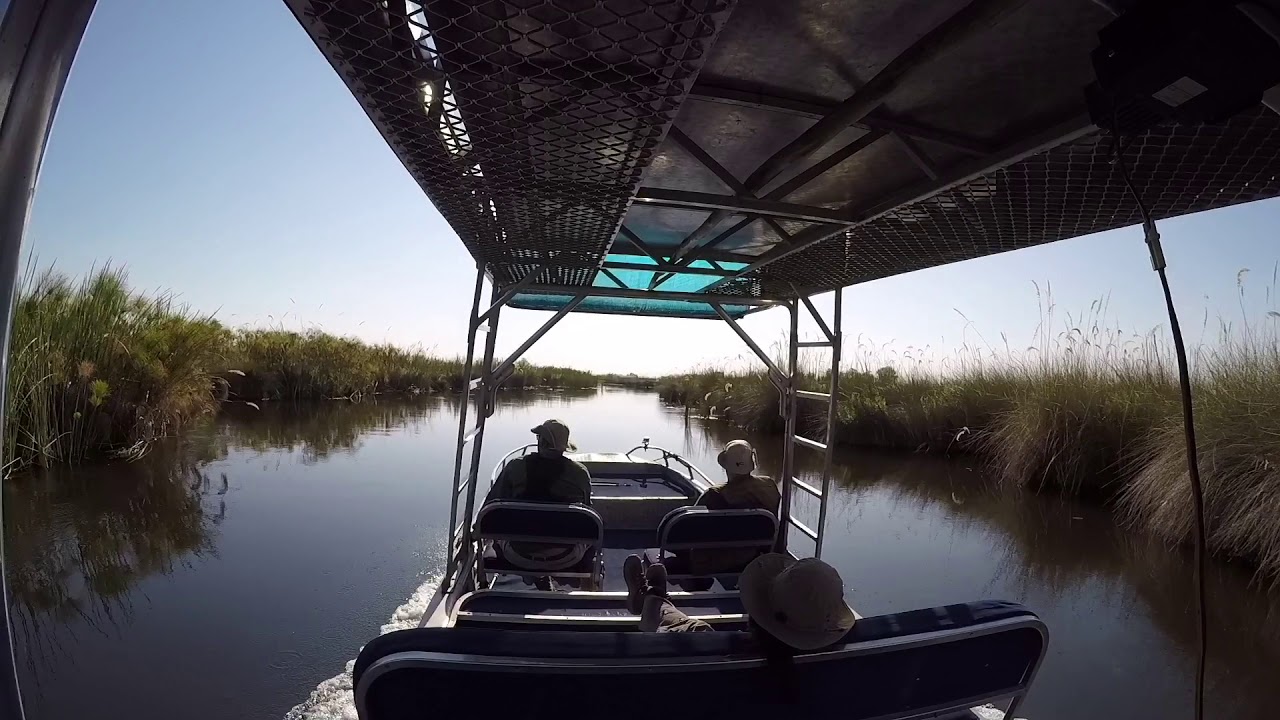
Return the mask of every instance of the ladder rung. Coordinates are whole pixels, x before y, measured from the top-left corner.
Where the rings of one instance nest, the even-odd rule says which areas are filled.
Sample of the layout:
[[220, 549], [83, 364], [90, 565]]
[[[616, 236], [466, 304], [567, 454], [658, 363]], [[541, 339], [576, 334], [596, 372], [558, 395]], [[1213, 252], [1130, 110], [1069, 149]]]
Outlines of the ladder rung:
[[478, 435], [481, 430], [481, 426], [476, 426], [465, 435], [463, 439], [463, 446], [469, 443]]
[[817, 538], [817, 534], [811, 529], [793, 516], [789, 516], [788, 519], [790, 523], [796, 527], [803, 533], [812, 539], [816, 542]]
[[476, 378], [468, 382], [468, 387], [473, 390], [479, 387], [483, 382], [483, 378]]
[[809, 447], [816, 450], [825, 452], [827, 449], [827, 445], [795, 434], [792, 439], [799, 444]]
[[829, 393], [799, 390], [798, 390], [796, 392], [797, 397], [818, 400], [829, 400], [831, 397]]
[[792, 481], [794, 485], [807, 492], [816, 498], [821, 499], [822, 497], [822, 492], [818, 489], [804, 482], [798, 478], [792, 476]]
[[832, 347], [832, 343], [829, 341], [802, 341], [797, 343], [797, 346], [801, 348], [812, 347]]
[[477, 332], [482, 332], [486, 333], [490, 331], [490, 327], [488, 321], [487, 321], [476, 327]]
[[457, 487], [455, 491], [455, 496], [459, 495], [467, 488], [470, 483], [470, 480], [467, 480]]

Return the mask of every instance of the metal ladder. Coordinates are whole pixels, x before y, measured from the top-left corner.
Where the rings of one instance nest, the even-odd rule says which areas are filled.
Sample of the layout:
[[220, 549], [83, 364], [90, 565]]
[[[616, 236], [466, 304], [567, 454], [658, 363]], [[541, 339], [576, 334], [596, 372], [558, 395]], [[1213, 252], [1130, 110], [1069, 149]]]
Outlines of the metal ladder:
[[[833, 326], [827, 325], [808, 297], [801, 295], [799, 299], [825, 336], [826, 340], [802, 342], [798, 340], [798, 312], [792, 312], [791, 319], [789, 367], [790, 380], [784, 412], [785, 423], [784, 468], [785, 481], [781, 511], [789, 527], [793, 527], [814, 542], [814, 557], [821, 557], [829, 498], [840, 374], [842, 333], [841, 328], [843, 290], [837, 290], [834, 295]], [[798, 357], [800, 348], [829, 348], [831, 358], [827, 393], [798, 389], [799, 374]], [[798, 431], [798, 405], [800, 400], [811, 401], [825, 401], [827, 405], [824, 440], [820, 442], [800, 435]], [[797, 477], [795, 470], [795, 459], [798, 446], [822, 453], [823, 459], [820, 487], [815, 487]], [[819, 505], [819, 516], [816, 530], [808, 526], [793, 513], [791, 500], [793, 487], [817, 498]]]
[[[780, 415], [784, 418], [783, 470], [780, 518], [786, 518], [780, 529], [776, 550], [781, 553], [788, 550], [790, 529], [794, 528], [815, 543], [814, 557], [821, 557], [831, 474], [833, 437], [838, 399], [842, 335], [841, 330], [843, 290], [837, 290], [834, 295], [833, 324], [829, 326], [808, 298], [796, 289], [798, 299], [787, 301], [786, 306], [790, 313], [789, 349], [787, 367], [782, 369], [718, 303], [709, 304], [768, 368], [768, 377], [779, 394]], [[828, 348], [832, 351], [828, 392], [817, 392], [798, 389], [800, 348]], [[798, 435], [797, 405], [800, 400], [823, 400], [827, 401], [826, 436], [823, 443]], [[795, 458], [797, 446], [822, 452], [824, 457], [820, 488], [806, 483], [795, 476]], [[796, 488], [813, 496], [819, 501], [819, 515], [816, 531], [792, 513], [792, 491]], [[803, 342], [799, 341], [799, 309], [803, 305], [823, 333], [825, 340]]]

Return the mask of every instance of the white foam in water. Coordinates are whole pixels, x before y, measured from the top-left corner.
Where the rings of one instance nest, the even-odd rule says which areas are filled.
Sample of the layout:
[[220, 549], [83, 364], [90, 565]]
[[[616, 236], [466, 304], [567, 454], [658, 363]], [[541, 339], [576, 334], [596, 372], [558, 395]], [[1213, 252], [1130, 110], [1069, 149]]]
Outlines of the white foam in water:
[[[286, 714], [284, 720], [358, 720], [354, 702], [352, 676], [354, 659], [347, 662], [343, 673], [320, 683], [305, 701], [294, 707]], [[388, 622], [381, 627], [380, 634], [418, 626], [429, 603], [439, 585], [441, 577], [431, 577], [419, 587], [408, 600], [393, 612]]]

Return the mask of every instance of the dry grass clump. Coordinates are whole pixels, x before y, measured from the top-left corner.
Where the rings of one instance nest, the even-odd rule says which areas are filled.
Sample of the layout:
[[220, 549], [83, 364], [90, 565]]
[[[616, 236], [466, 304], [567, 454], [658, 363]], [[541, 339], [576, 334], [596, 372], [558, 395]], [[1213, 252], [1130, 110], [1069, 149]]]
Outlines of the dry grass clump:
[[[1269, 320], [1261, 329], [1227, 330], [1214, 350], [1202, 352], [1196, 359], [1195, 402], [1197, 441], [1205, 503], [1208, 547], [1216, 554], [1248, 561], [1271, 583], [1280, 580], [1280, 462], [1280, 341], [1274, 321]], [[1174, 414], [1145, 438], [1118, 504], [1124, 518], [1166, 540], [1178, 543], [1190, 540], [1193, 520], [1189, 482], [1186, 469], [1185, 439], [1180, 419]]]
[[1035, 490], [1052, 490], [1077, 495], [1109, 496], [1117, 489], [1116, 485], [1150, 433], [1177, 409], [1176, 386], [1167, 354], [1154, 335], [1122, 340], [1118, 333], [1093, 325], [1086, 333], [1074, 328], [1055, 338], [1051, 348], [1023, 362], [1004, 365], [1003, 395], [1008, 407], [995, 415], [981, 440], [983, 450], [991, 459], [997, 480], [1004, 485]]
[[[1114, 502], [1125, 521], [1176, 544], [1190, 540], [1192, 512], [1176, 373], [1161, 331], [1131, 336], [1104, 325], [1105, 302], [1098, 302], [1084, 318], [1055, 335], [1037, 333], [1035, 345], [1020, 353], [969, 343], [947, 363], [927, 367], [904, 353], [906, 371], [887, 365], [874, 370], [876, 356], [864, 352], [842, 376], [836, 433], [840, 444], [935, 453], [974, 452], [985, 459], [997, 484], [1007, 489], [1056, 492]], [[1192, 363], [1197, 428], [1211, 551], [1220, 556], [1245, 560], [1271, 583], [1280, 580], [1280, 312], [1270, 311], [1259, 326], [1223, 327], [1216, 343], [1200, 349]], [[762, 384], [765, 376], [704, 372], [661, 380], [665, 397], [697, 407], [729, 401], [702, 388], [731, 381], [735, 388]], [[758, 426], [763, 420], [750, 413], [765, 406], [735, 399], [730, 405], [749, 415], [745, 420], [728, 411], [720, 414], [741, 425]], [[800, 380], [806, 389], [825, 389], [826, 377], [809, 371]], [[804, 406], [809, 427], [821, 427], [813, 406]], [[1052, 326], [1052, 305], [1043, 309], [1042, 329]], [[766, 410], [776, 416], [776, 402]]]

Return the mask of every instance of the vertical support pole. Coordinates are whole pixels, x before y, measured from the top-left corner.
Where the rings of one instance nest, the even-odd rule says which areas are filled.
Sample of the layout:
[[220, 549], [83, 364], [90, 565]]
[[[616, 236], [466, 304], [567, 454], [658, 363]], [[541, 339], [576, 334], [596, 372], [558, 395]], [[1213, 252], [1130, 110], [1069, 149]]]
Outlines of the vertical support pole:
[[469, 547], [471, 542], [472, 525], [486, 423], [488, 418], [493, 414], [498, 390], [501, 382], [494, 374], [494, 358], [498, 324], [504, 299], [498, 297], [496, 285], [491, 294], [496, 300], [488, 321], [488, 330], [482, 364], [480, 394], [480, 401], [477, 408], [476, 429], [471, 449], [472, 455], [469, 469], [464, 512], [462, 516], [462, 547]]
[[464, 386], [459, 411], [459, 423], [454, 468], [450, 490], [450, 514], [447, 531], [446, 567], [441, 587], [447, 591], [452, 585], [459, 545], [456, 531], [458, 520], [458, 504], [464, 452], [467, 445], [468, 426], [467, 421], [471, 395], [476, 336], [479, 326], [477, 321], [485, 276], [484, 265], [478, 263], [472, 306], [468, 319], [467, 347], [463, 370]]
[[824, 462], [822, 479], [819, 517], [816, 533], [815, 557], [821, 558], [830, 492], [835, 436], [835, 424], [838, 407], [842, 343], [842, 305], [843, 287], [834, 292], [834, 316], [831, 330], [831, 349], [832, 357], [829, 384], [829, 393], [826, 426]]
[[790, 300], [787, 305], [790, 315], [789, 344], [787, 368], [783, 394], [784, 430], [783, 474], [781, 491], [780, 524], [784, 529], [779, 533], [777, 552], [787, 552], [787, 542], [792, 526], [790, 521], [795, 469], [795, 436], [797, 432], [796, 385], [799, 346], [798, 333], [798, 300]]
[[[3, 324], [0, 328], [0, 408], [4, 408], [9, 360], [9, 344], [22, 242], [51, 126], [76, 52], [94, 7], [94, 0], [14, 0], [0, 3], [0, 300], [3, 304]], [[0, 717], [22, 720], [24, 713], [16, 669], [3, 548], [0, 538], [0, 613], [4, 619], [0, 632]], [[4, 420], [0, 412], [0, 435]]]

